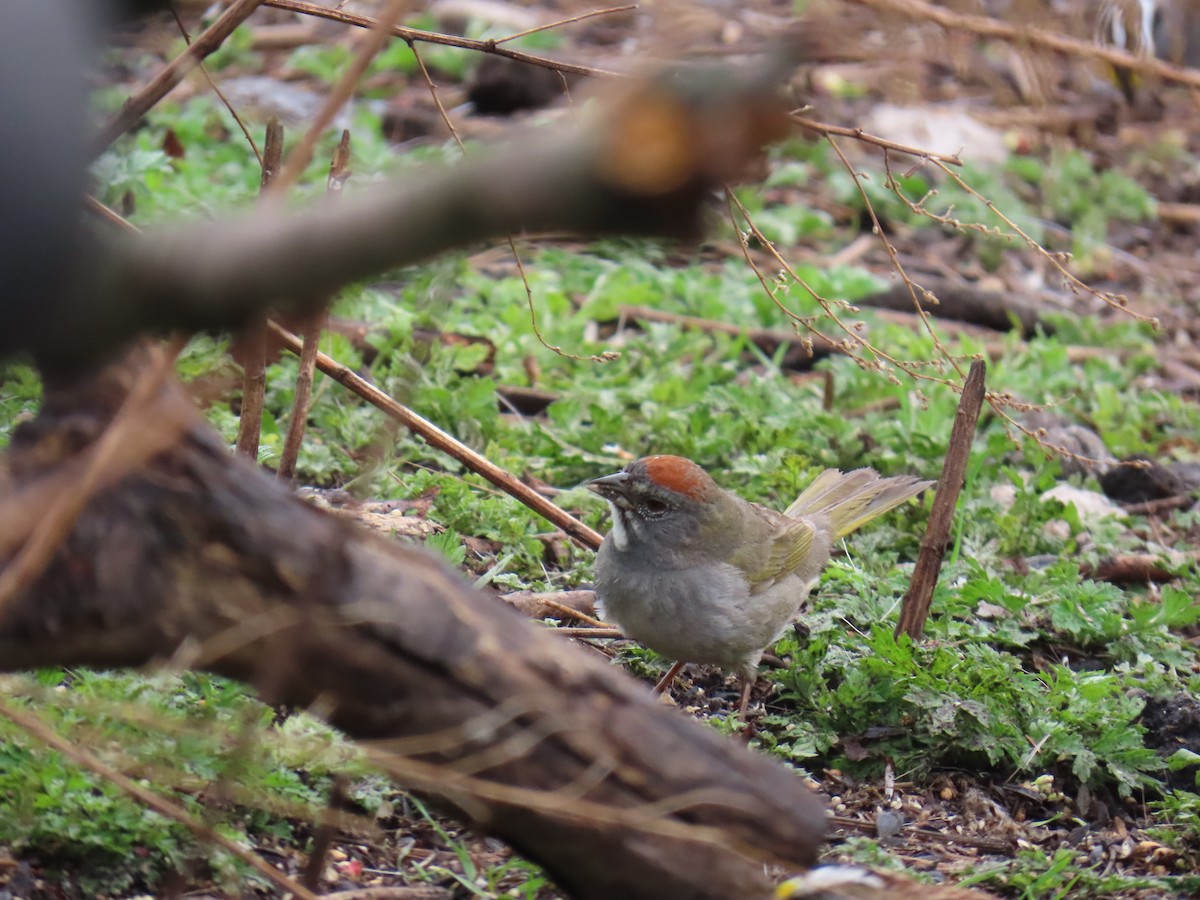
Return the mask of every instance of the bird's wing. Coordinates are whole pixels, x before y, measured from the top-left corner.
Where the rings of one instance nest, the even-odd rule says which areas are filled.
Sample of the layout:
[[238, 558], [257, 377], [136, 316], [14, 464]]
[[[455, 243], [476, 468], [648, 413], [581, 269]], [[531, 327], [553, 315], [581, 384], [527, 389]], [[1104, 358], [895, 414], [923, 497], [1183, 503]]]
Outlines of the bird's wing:
[[817, 527], [810, 520], [778, 517], [774, 533], [766, 546], [766, 552], [762, 552], [762, 545], [755, 542], [745, 542], [741, 551], [736, 553], [729, 561], [744, 571], [751, 585], [751, 593], [755, 594], [768, 588], [781, 578], [792, 573], [800, 567], [812, 550]]

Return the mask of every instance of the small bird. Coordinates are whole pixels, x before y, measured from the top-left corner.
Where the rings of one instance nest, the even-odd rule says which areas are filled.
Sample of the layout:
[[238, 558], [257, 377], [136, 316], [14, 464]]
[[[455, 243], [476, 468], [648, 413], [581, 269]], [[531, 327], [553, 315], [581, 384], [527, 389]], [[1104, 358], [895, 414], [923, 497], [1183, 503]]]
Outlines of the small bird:
[[743, 678], [738, 717], [744, 717], [761, 655], [792, 621], [830, 557], [834, 541], [910, 499], [934, 483], [907, 476], [884, 478], [868, 467], [845, 473], [835, 469], [826, 470], [782, 513], [757, 505], [719, 487], [699, 465], [679, 456], [661, 455], [638, 459], [622, 471], [589, 481], [586, 487], [608, 500], [613, 512], [612, 526], [597, 555], [595, 574], [596, 603], [603, 617], [618, 624], [627, 636], [676, 661], [654, 690], [664, 690], [686, 662], [715, 664], [738, 672]]

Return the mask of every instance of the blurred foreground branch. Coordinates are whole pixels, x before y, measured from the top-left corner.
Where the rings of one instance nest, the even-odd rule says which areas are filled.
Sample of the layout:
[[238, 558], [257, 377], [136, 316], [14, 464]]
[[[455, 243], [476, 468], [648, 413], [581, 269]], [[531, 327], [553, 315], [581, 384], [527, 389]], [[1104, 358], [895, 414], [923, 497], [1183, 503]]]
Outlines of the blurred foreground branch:
[[766, 143], [788, 133], [787, 111], [771, 92], [788, 67], [782, 57], [755, 69], [686, 72], [616, 85], [589, 125], [565, 131], [529, 130], [503, 149], [475, 154], [453, 167], [429, 167], [333, 203], [318, 204], [302, 213], [288, 213], [272, 205], [214, 223], [167, 228], [142, 235], [106, 235], [96, 240], [92, 262], [59, 319], [51, 342], [33, 347], [44, 370], [75, 374], [142, 333], [178, 329], [187, 331], [234, 327], [268, 307], [283, 313], [310, 313], [343, 284], [482, 240], [524, 233], [640, 234], [683, 237], [698, 233], [701, 207], [712, 188], [744, 172]]

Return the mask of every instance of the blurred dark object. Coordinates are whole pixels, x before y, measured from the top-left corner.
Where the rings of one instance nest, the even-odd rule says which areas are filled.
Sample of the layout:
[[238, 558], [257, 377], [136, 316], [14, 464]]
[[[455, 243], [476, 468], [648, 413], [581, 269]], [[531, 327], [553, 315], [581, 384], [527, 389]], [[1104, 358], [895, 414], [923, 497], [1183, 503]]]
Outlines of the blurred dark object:
[[0, 147], [0, 270], [6, 279], [0, 305], [0, 358], [28, 350], [41, 359], [54, 355], [55, 335], [71, 292], [80, 289], [84, 243], [81, 239], [81, 200], [87, 184], [88, 147], [87, 91], [83, 77], [113, 23], [167, 8], [165, 0], [122, 0], [103, 4], [92, 0], [5, 0], [0, 31], [0, 120], [6, 128]]
[[44, 345], [49, 339], [77, 258], [82, 193], [85, 182], [86, 121], [83, 70], [90, 58], [99, 19], [95, 4], [65, 0], [6, 0], [0, 36], [0, 119], [6, 127], [0, 150], [0, 269], [6, 281], [0, 303], [0, 356]]
[[[403, 90], [391, 98], [381, 117], [381, 130], [387, 140], [396, 144], [402, 144], [406, 142], [431, 140], [444, 141], [452, 138], [445, 119], [431, 97], [427, 87], [422, 85]], [[461, 88], [449, 87], [441, 91], [443, 102], [448, 108], [461, 103]]]
[[520, 111], [545, 107], [563, 95], [565, 87], [561, 76], [556, 71], [498, 56], [486, 56], [477, 67], [468, 87], [467, 99], [473, 104], [478, 114], [504, 116]]
[[1185, 480], [1175, 471], [1143, 456], [1133, 456], [1121, 462], [1142, 462], [1144, 466], [1117, 465], [1099, 478], [1101, 486], [1107, 496], [1122, 503], [1141, 503], [1184, 494], [1189, 488]]
[[[1147, 697], [1146, 702], [1140, 721], [1146, 730], [1145, 743], [1164, 758], [1168, 758], [1177, 751], [1181, 749], [1200, 754], [1200, 701], [1189, 694], [1182, 692], [1170, 697]], [[1177, 790], [1194, 790], [1196, 785], [1197, 766], [1191, 765], [1169, 773], [1165, 777], [1168, 785]]]

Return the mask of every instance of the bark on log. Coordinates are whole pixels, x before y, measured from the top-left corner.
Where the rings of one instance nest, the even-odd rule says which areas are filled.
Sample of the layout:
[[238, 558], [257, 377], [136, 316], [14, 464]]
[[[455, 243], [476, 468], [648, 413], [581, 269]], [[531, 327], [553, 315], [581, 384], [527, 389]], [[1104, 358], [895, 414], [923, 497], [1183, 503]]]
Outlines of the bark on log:
[[[95, 493], [36, 583], [0, 610], [0, 671], [54, 665], [136, 666], [164, 658], [248, 681], [270, 701], [312, 706], [352, 737], [377, 741], [372, 747], [403, 780], [446, 797], [460, 814], [542, 864], [565, 890], [580, 898], [721, 898], [769, 896], [762, 860], [811, 864], [825, 826], [822, 806], [789, 770], [656, 703], [644, 687], [474, 590], [430, 555], [374, 537], [300, 501], [271, 477], [233, 455], [197, 416], [175, 446]], [[40, 417], [17, 432], [8, 457], [13, 499], [22, 487], [42, 485], [100, 434], [130, 384], [135, 368], [125, 363], [47, 397]], [[170, 403], [188, 403], [179, 386], [169, 383]]]

